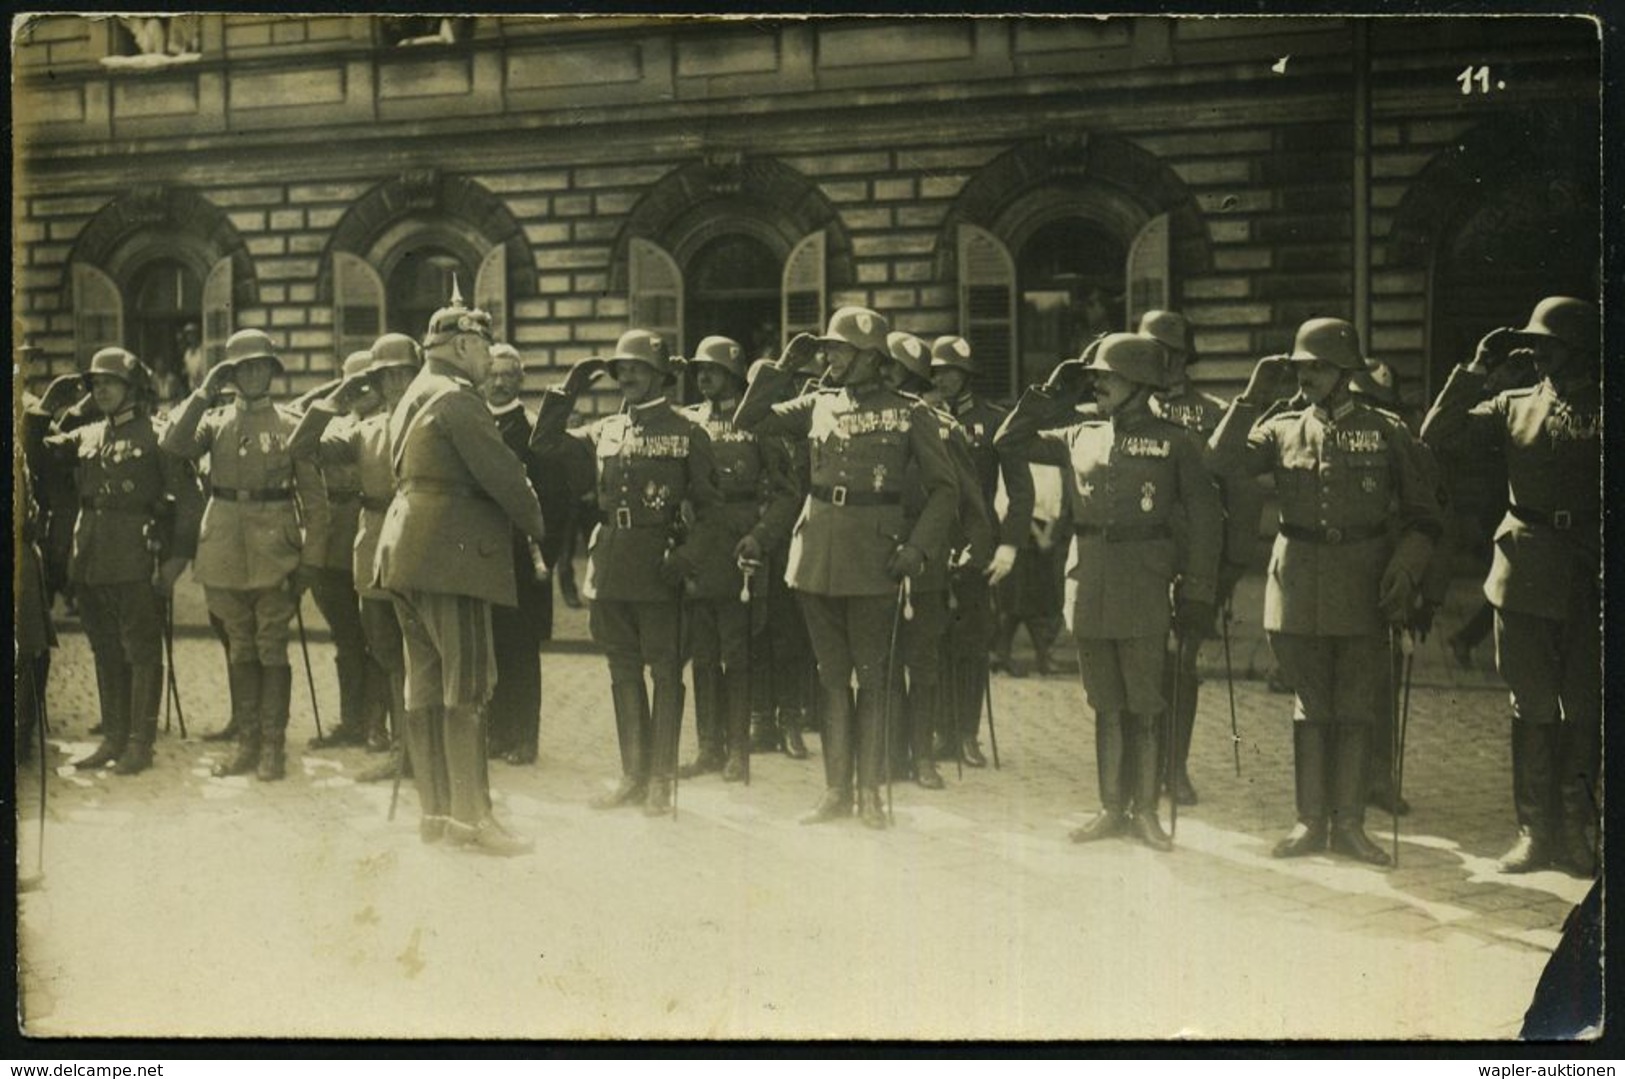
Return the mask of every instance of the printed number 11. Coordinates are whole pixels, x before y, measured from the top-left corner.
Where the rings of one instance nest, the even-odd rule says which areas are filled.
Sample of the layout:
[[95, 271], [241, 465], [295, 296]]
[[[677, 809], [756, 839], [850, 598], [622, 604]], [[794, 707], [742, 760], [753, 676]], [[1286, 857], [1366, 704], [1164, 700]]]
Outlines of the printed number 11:
[[1489, 93], [1491, 87], [1490, 80], [1490, 68], [1486, 65], [1482, 65], [1476, 68], [1469, 64], [1457, 77], [1457, 81], [1461, 83], [1461, 91], [1463, 95], [1470, 95], [1473, 91], [1473, 84], [1476, 80], [1478, 86], [1478, 92], [1485, 94]]

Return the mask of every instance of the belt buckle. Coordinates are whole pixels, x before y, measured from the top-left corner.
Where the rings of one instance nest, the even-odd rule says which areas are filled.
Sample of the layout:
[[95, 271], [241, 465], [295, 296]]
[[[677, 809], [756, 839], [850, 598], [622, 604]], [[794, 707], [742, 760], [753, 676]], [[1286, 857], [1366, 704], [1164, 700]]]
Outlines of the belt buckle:
[[1337, 527], [1329, 527], [1324, 530], [1324, 534], [1327, 541], [1332, 544], [1339, 544], [1343, 541], [1344, 533], [1342, 529]]
[[847, 486], [843, 485], [837, 485], [831, 488], [831, 504], [838, 507], [843, 507], [847, 504], [848, 490]]
[[1551, 518], [1553, 527], [1558, 530], [1568, 530], [1572, 528], [1572, 515], [1571, 511], [1565, 510], [1558, 510], [1553, 513]]
[[615, 522], [618, 529], [630, 529], [632, 526], [632, 514], [629, 507], [622, 506], [615, 509]]

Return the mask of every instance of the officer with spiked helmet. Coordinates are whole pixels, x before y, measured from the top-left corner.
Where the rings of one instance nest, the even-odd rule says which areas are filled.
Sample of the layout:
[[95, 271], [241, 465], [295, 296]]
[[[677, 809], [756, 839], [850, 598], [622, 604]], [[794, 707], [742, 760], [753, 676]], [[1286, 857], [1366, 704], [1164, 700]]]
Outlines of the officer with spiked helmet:
[[[1364, 833], [1367, 746], [1390, 666], [1387, 633], [1410, 622], [1419, 585], [1443, 523], [1434, 486], [1422, 470], [1412, 438], [1399, 418], [1364, 403], [1350, 391], [1350, 379], [1367, 366], [1354, 327], [1343, 319], [1315, 318], [1300, 325], [1291, 354], [1259, 360], [1245, 391], [1231, 405], [1210, 441], [1210, 465], [1235, 481], [1266, 472], [1273, 473], [1281, 517], [1266, 586], [1263, 624], [1285, 679], [1296, 692], [1293, 727], [1298, 824], [1273, 850], [1277, 857], [1303, 856], [1327, 848], [1375, 865], [1387, 865], [1390, 857]], [[1297, 388], [1302, 400], [1260, 420], [1261, 411]]]
[[[1173, 846], [1157, 816], [1162, 767], [1163, 719], [1162, 670], [1171, 617], [1181, 631], [1211, 623], [1222, 526], [1222, 507], [1216, 486], [1202, 463], [1200, 449], [1178, 428], [1153, 414], [1152, 397], [1165, 378], [1166, 360], [1161, 344], [1136, 334], [1116, 333], [1097, 340], [1078, 359], [1058, 365], [1045, 384], [1027, 390], [995, 438], [996, 445], [1029, 460], [1062, 468], [1074, 539], [1067, 569], [1068, 623], [1076, 640], [1084, 689], [1094, 717], [1101, 812], [1070, 836], [1075, 843], [1103, 839], [1130, 830], [1145, 845], [1164, 852]], [[1091, 391], [1100, 417], [1074, 422], [1076, 405]]]
[[486, 760], [485, 708], [495, 681], [490, 605], [513, 603], [517, 594], [509, 531], [516, 527], [538, 542], [546, 535], [539, 505], [522, 467], [505, 444], [477, 388], [490, 366], [491, 316], [465, 307], [454, 287], [450, 304], [433, 314], [423, 342], [425, 363], [391, 413], [388, 423], [389, 453], [397, 485], [379, 530], [372, 584], [393, 594], [405, 644], [406, 742], [421, 805], [420, 835], [425, 842], [441, 841], [494, 855], [518, 855], [533, 849], [530, 841], [509, 832], [493, 817]]
[[[1525, 873], [1555, 864], [1586, 878], [1596, 873], [1601, 730], [1600, 559], [1601, 535], [1600, 470], [1602, 448], [1598, 308], [1572, 296], [1541, 299], [1524, 327], [1495, 329], [1481, 341], [1471, 362], [1454, 370], [1423, 425], [1421, 438], [1443, 452], [1498, 457], [1505, 467], [1509, 505], [1495, 535], [1493, 562], [1482, 590], [1495, 609], [1497, 666], [1511, 690], [1513, 795], [1520, 835], [1500, 863], [1503, 873]], [[1485, 385], [1497, 368], [1518, 356], [1531, 356], [1539, 382], [1491, 395]]]
[[[610, 359], [592, 357], [575, 364], [563, 384], [545, 393], [531, 446], [536, 454], [550, 453], [571, 435], [591, 443], [596, 454], [598, 505], [604, 519], [591, 538], [585, 592], [594, 599], [590, 613], [591, 635], [606, 651], [623, 775], [614, 791], [592, 802], [596, 809], [638, 804], [651, 816], [671, 813], [684, 699], [682, 601], [684, 586], [698, 571], [697, 553], [720, 543], [713, 514], [720, 501], [711, 439], [704, 428], [676, 410], [667, 394], [675, 375], [665, 339], [650, 330], [632, 329], [622, 334]], [[623, 410], [582, 428], [568, 430], [568, 419], [576, 401], [596, 377], [607, 372], [620, 384]]]
[[[208, 459], [209, 488], [193, 575], [203, 585], [210, 613], [220, 621], [226, 635], [232, 724], [239, 733], [236, 755], [215, 769], [219, 776], [255, 772], [261, 780], [279, 780], [285, 773], [284, 746], [291, 688], [288, 648], [291, 624], [302, 591], [310, 586], [327, 543], [329, 520], [321, 472], [313, 461], [295, 459], [288, 448], [298, 417], [270, 400], [271, 382], [284, 369], [271, 338], [260, 330], [244, 328], [227, 339], [224, 360], [210, 370], [201, 385], [177, 409], [161, 444], [165, 451], [193, 461]], [[237, 390], [233, 402], [217, 406], [227, 383]]]
[[[791, 340], [776, 364], [762, 368], [746, 391], [734, 419], [743, 430], [788, 437], [808, 444], [811, 485], [790, 542], [786, 580], [799, 594], [825, 694], [824, 751], [827, 791], [806, 822], [815, 823], [851, 815], [853, 808], [854, 726], [858, 743], [856, 756], [858, 811], [865, 826], [882, 829], [888, 824], [878, 790], [882, 779], [889, 643], [904, 579], [921, 577], [933, 553], [942, 559], [956, 511], [958, 482], [934, 413], [927, 405], [888, 386], [882, 374], [890, 356], [887, 321], [873, 310], [846, 306], [833, 313], [823, 338], [801, 333]], [[819, 351], [827, 364], [823, 387], [789, 400], [784, 399]], [[905, 517], [904, 500], [915, 486], [924, 494], [920, 511], [911, 522]], [[855, 705], [850, 687], [855, 672], [858, 687]]]
[[[164, 599], [195, 550], [202, 500], [194, 472], [183, 462], [159, 451], [161, 424], [152, 417], [152, 380], [145, 366], [131, 352], [117, 347], [98, 350], [84, 376], [63, 376], [47, 390], [44, 400], [23, 413], [23, 442], [48, 484], [74, 483], [81, 503], [74, 528], [69, 573], [92, 652], [101, 711], [102, 741], [93, 754], [73, 763], [82, 770], [116, 763], [115, 774], [132, 775], [151, 767], [163, 681]], [[69, 430], [50, 431], [51, 413], [84, 390], [103, 419]]]
[[[952, 586], [957, 603], [946, 638], [950, 662], [947, 676], [956, 682], [950, 695], [958, 709], [957, 717], [936, 752], [937, 757], [960, 755], [967, 766], [982, 767], [987, 763], [978, 741], [988, 674], [988, 653], [997, 633], [992, 592], [1008, 578], [1028, 538], [1035, 499], [1032, 473], [1026, 462], [993, 447], [993, 438], [1009, 411], [977, 395], [972, 388], [977, 369], [971, 346], [962, 336], [946, 335], [937, 337], [931, 346], [930, 373], [934, 391], [931, 397], [956, 420], [967, 439], [981, 493], [998, 546], [985, 566], [968, 560], [956, 567]], [[1002, 522], [993, 511], [1001, 478], [1006, 492], [1007, 507]]]

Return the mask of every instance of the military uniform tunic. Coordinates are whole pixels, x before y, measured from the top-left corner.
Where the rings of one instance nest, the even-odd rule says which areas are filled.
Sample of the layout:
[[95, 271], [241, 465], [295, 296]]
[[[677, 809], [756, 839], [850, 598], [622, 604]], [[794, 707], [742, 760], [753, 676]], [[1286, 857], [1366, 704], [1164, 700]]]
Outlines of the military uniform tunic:
[[[1263, 490], [1255, 479], [1221, 476], [1217, 477], [1225, 510], [1225, 525], [1220, 565], [1219, 604], [1225, 602], [1229, 591], [1250, 560], [1257, 539], [1262, 511], [1265, 501]], [[1152, 413], [1162, 419], [1184, 429], [1203, 451], [1226, 412], [1227, 403], [1186, 384], [1153, 397]]]

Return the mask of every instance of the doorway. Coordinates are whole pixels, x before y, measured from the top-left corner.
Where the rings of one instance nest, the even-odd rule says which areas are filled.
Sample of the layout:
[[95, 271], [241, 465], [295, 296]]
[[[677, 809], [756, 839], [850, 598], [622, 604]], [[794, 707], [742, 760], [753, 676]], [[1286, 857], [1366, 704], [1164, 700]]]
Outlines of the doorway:
[[1076, 357], [1095, 335], [1122, 329], [1125, 307], [1124, 270], [1127, 250], [1110, 231], [1083, 217], [1067, 217], [1048, 222], [1033, 232], [1017, 253], [1019, 360], [1019, 386], [1040, 383], [1061, 360]]
[[434, 313], [449, 304], [454, 280], [466, 304], [472, 305], [475, 284], [474, 267], [448, 248], [427, 243], [403, 252], [389, 273], [386, 285], [386, 331], [403, 333], [421, 341]]
[[[690, 351], [706, 336], [720, 335], [738, 341], [747, 357], [778, 356], [782, 263], [767, 244], [753, 236], [738, 232], [721, 234], [705, 242], [690, 259], [685, 273], [686, 293], [684, 325]], [[697, 399], [691, 375], [684, 373], [682, 399]]]
[[159, 398], [165, 401], [177, 400], [188, 392], [189, 386], [185, 363], [189, 331], [195, 343], [202, 312], [202, 283], [198, 274], [179, 260], [164, 258], [146, 263], [132, 275], [128, 293], [131, 297], [130, 324], [127, 333], [132, 349], [152, 371]]

